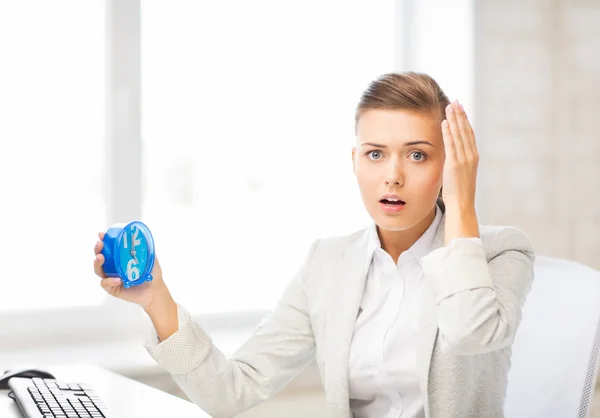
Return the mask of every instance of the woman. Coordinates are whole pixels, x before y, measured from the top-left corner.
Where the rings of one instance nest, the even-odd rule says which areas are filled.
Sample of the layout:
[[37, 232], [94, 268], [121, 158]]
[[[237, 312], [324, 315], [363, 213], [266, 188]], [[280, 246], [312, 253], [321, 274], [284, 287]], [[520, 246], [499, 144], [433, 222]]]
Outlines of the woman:
[[502, 417], [512, 344], [521, 316], [521, 310], [533, 279], [534, 252], [526, 236], [516, 228], [479, 226], [474, 206], [478, 156], [474, 134], [461, 104], [449, 101], [436, 82], [427, 75], [411, 72], [387, 74], [372, 82], [361, 98], [356, 114], [356, 145], [352, 150], [352, 162], [364, 204], [374, 222], [370, 227], [347, 236], [316, 240], [302, 266], [287, 288], [275, 309], [260, 325], [253, 336], [228, 360], [183, 307], [176, 304], [164, 283], [159, 263], [155, 265], [152, 282], [125, 290], [118, 279], [106, 278], [103, 271], [102, 242], [96, 243], [94, 267], [104, 289], [113, 296], [141, 305], [154, 324], [153, 337], [145, 346], [152, 357], [169, 372], [188, 397], [210, 414], [217, 417], [231, 417], [263, 401], [281, 389], [316, 355], [331, 417], [453, 417]]

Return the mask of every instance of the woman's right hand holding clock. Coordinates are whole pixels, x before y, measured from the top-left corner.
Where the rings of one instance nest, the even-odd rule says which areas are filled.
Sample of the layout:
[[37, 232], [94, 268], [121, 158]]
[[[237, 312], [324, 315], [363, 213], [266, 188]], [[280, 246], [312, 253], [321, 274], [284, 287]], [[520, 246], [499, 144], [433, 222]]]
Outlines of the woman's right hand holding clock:
[[141, 306], [149, 316], [153, 323], [161, 341], [166, 339], [178, 329], [177, 310], [177, 306], [170, 293], [162, 277], [162, 271], [157, 257], [155, 257], [154, 264], [151, 274], [153, 278], [152, 280], [127, 289], [123, 287], [121, 279], [117, 277], [107, 277], [104, 270], [103, 265], [105, 261], [102, 251], [104, 245], [103, 241], [105, 233], [101, 231], [98, 235], [100, 239], [94, 246], [95, 257], [94, 260], [94, 270], [96, 275], [102, 279], [100, 283], [103, 289], [112, 296]]

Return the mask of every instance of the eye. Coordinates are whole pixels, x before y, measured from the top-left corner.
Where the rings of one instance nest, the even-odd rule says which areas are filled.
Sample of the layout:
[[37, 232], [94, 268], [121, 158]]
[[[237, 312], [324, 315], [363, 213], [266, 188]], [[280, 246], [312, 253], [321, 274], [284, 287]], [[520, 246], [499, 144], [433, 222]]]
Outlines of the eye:
[[382, 154], [381, 151], [375, 150], [367, 152], [367, 156], [371, 159], [373, 160], [377, 160], [381, 158]]
[[411, 153], [411, 157], [412, 156], [414, 161], [422, 161], [426, 159], [426, 154], [420, 151], [415, 151]]

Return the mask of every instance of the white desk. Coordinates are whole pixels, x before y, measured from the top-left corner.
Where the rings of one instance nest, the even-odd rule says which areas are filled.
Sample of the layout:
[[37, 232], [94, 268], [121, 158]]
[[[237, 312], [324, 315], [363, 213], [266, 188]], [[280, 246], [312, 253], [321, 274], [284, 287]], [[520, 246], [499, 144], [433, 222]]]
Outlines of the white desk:
[[[187, 401], [154, 388], [106, 370], [96, 366], [77, 365], [75, 366], [57, 366], [42, 368], [53, 374], [59, 380], [75, 383], [85, 383], [91, 386], [105, 403], [109, 409], [109, 418], [137, 418], [160, 417], [209, 418], [208, 414], [204, 413], [199, 407]], [[20, 410], [14, 401], [8, 397], [8, 391], [0, 391], [0, 417], [5, 418], [22, 418]]]

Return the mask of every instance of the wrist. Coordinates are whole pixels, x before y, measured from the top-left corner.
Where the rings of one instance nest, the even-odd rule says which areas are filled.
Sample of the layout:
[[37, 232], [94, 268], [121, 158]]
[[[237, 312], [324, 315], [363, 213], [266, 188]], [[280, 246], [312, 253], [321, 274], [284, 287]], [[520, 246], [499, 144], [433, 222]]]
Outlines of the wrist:
[[446, 205], [445, 236], [445, 243], [448, 244], [455, 238], [465, 238], [480, 237], [479, 230], [479, 225], [476, 213], [473, 205], [458, 205], [450, 203], [450, 206]]
[[471, 199], [445, 198], [443, 198], [444, 203], [445, 207], [450, 210], [446, 210], [446, 215], [453, 214], [461, 214], [470, 216], [475, 215], [475, 202]]
[[145, 312], [151, 317], [156, 314], [160, 314], [165, 312], [172, 311], [174, 308], [176, 311], [177, 306], [168, 289], [165, 285], [162, 285], [156, 292], [154, 296], [150, 302], [146, 305], [142, 307]]
[[151, 303], [143, 309], [149, 317], [156, 331], [158, 337], [158, 341], [165, 341], [179, 329], [178, 314], [178, 306], [171, 296], [166, 286], [158, 292], [157, 292]]

